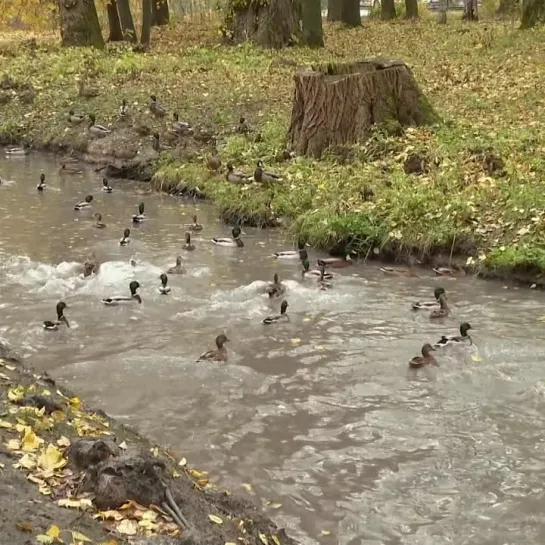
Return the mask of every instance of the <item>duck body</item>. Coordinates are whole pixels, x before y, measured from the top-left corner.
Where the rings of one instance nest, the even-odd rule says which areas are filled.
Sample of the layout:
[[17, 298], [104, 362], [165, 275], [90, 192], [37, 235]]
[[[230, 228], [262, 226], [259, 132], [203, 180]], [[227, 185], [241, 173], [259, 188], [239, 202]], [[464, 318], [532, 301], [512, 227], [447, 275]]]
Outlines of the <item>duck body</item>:
[[171, 288], [167, 285], [168, 281], [168, 275], [164, 273], [160, 275], [161, 285], [160, 287], [159, 285], [159, 293], [163, 295], [167, 295], [169, 292], [170, 294]]
[[142, 299], [137, 293], [137, 291], [140, 286], [138, 282], [132, 281], [129, 286], [130, 296], [114, 296], [102, 299], [103, 304], [107, 306], [116, 306], [120, 304], [130, 303], [137, 302], [140, 304], [142, 303]]
[[429, 344], [425, 344], [422, 348], [422, 356], [416, 356], [410, 360], [409, 365], [412, 368], [420, 368], [429, 365], [437, 365], [437, 361], [431, 353], [436, 350]]
[[189, 230], [194, 232], [198, 232], [203, 230], [203, 225], [199, 223], [198, 223], [196, 214], [193, 217], [193, 222], [192, 224], [188, 224], [187, 226]]
[[414, 277], [418, 275], [410, 268], [400, 267], [381, 267], [379, 270], [385, 274], [393, 276], [399, 276]]
[[84, 201], [78, 203], [74, 206], [74, 210], [78, 211], [88, 209], [92, 206], [93, 197], [92, 195], [88, 195], [85, 199]]
[[10, 147], [5, 150], [5, 153], [7, 157], [20, 157], [25, 156], [28, 154], [28, 150], [26, 148], [22, 147]]
[[185, 243], [183, 247], [184, 250], [189, 251], [193, 251], [195, 250], [195, 246], [191, 241], [191, 236], [190, 232], [187, 232], [185, 235]]
[[60, 173], [63, 174], [71, 174], [75, 175], [82, 174], [82, 169], [80, 169], [74, 166], [69, 166], [65, 164], [67, 163], [61, 163]]
[[445, 294], [444, 288], [439, 287], [434, 290], [435, 301], [424, 301], [414, 302], [411, 308], [414, 310], [423, 310], [438, 309], [440, 306], [439, 300], [440, 296]]
[[332, 284], [331, 283], [326, 281], [325, 278], [325, 267], [323, 264], [320, 269], [320, 277], [318, 280], [317, 285], [318, 289], [323, 290], [327, 290], [332, 288]]
[[106, 178], [103, 178], [102, 182], [103, 184], [102, 191], [107, 193], [111, 193], [113, 190], [113, 189], [109, 184]]
[[267, 286], [267, 293], [269, 296], [269, 298], [278, 297], [282, 296], [285, 292], [285, 286], [280, 282], [278, 274], [274, 274], [273, 282]]
[[126, 99], [123, 99], [122, 102], [121, 106], [119, 107], [118, 114], [120, 118], [124, 118], [128, 116], [129, 111], [128, 110], [128, 106], [126, 102]]
[[186, 122], [180, 121], [177, 113], [175, 112], [173, 115], [173, 119], [172, 128], [173, 132], [179, 135], [184, 135], [193, 134], [193, 129], [190, 124]]
[[107, 227], [105, 223], [102, 222], [102, 215], [99, 213], [95, 213], [94, 215], [96, 222], [95, 220], [94, 226], [95, 228], [102, 229]]
[[112, 132], [111, 130], [102, 125], [96, 124], [96, 120], [94, 114], [90, 114], [89, 117], [90, 120], [88, 128], [90, 134], [97, 138], [102, 138], [108, 135]]
[[165, 117], [166, 113], [166, 109], [159, 103], [158, 103], [156, 95], [151, 95], [150, 100], [149, 108], [152, 114], [159, 118]]
[[243, 242], [240, 238], [241, 230], [238, 228], [233, 228], [232, 233], [232, 238], [213, 238], [212, 241], [215, 245], [226, 247], [238, 247], [240, 248], [244, 246]]
[[349, 255], [344, 258], [338, 258], [334, 257], [326, 258], [322, 258], [317, 260], [318, 265], [321, 269], [322, 266], [336, 268], [344, 268], [353, 265], [353, 261]]
[[443, 276], [462, 277], [466, 275], [465, 270], [457, 266], [451, 268], [447, 267], [438, 267], [432, 269], [438, 276]]
[[269, 183], [280, 182], [284, 179], [279, 175], [275, 173], [270, 172], [263, 170], [263, 164], [261, 160], [259, 160], [256, 168], [254, 172], [254, 180], [259, 183]]
[[467, 322], [463, 322], [460, 327], [460, 336], [442, 336], [440, 340], [434, 345], [437, 348], [439, 348], [451, 345], [469, 344], [472, 345], [473, 343], [471, 336], [468, 334], [468, 330], [472, 329], [471, 325]]
[[45, 178], [45, 174], [42, 173], [40, 176], [40, 181], [36, 188], [39, 191], [43, 191], [46, 189]]
[[86, 116], [79, 114], [75, 114], [74, 110], [70, 110], [67, 117], [68, 122], [73, 125], [77, 125], [81, 124], [84, 120]]
[[440, 305], [439, 309], [432, 310], [430, 314], [430, 318], [433, 319], [443, 318], [449, 316], [450, 312], [447, 302], [445, 294], [441, 294], [438, 300]]
[[167, 272], [169, 274], [184, 274], [186, 271], [182, 264], [182, 260], [181, 256], [177, 256], [176, 261], [176, 265], [168, 269]]
[[132, 216], [132, 222], [135, 223], [140, 223], [146, 220], [146, 216], [144, 213], [144, 204], [142, 201], [139, 205], [139, 213], [135, 215]]
[[251, 181], [251, 177], [243, 172], [234, 170], [232, 163], [227, 163], [227, 171], [225, 177], [226, 181], [233, 184], [240, 184], [247, 183]]
[[281, 311], [279, 315], [269, 316], [264, 319], [262, 323], [269, 325], [274, 323], [278, 323], [286, 321], [291, 321], [287, 313], [288, 304], [286, 300], [283, 300], [281, 306]]
[[198, 362], [207, 360], [220, 361], [227, 361], [228, 359], [227, 351], [224, 344], [230, 340], [223, 334], [216, 337], [216, 349], [208, 351], [202, 354], [196, 361]]
[[64, 315], [64, 310], [68, 306], [62, 301], [57, 304], [56, 308], [57, 314], [57, 320], [53, 321], [44, 321], [43, 326], [44, 330], [53, 331], [58, 330], [60, 325], [66, 325], [69, 329], [70, 325]]

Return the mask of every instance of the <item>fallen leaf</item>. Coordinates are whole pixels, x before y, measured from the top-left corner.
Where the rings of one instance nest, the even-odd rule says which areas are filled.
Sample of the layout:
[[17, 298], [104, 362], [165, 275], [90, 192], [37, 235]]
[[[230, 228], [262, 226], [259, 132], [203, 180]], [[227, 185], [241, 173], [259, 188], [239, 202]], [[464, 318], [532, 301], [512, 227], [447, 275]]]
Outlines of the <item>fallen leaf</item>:
[[19, 460], [14, 466], [16, 468], [23, 468], [31, 470], [35, 468], [36, 468], [36, 459], [35, 455], [28, 453], [21, 458]]
[[52, 491], [50, 486], [44, 483], [39, 486], [39, 492], [44, 495], [50, 495]]
[[67, 437], [63, 436], [61, 436], [57, 441], [57, 445], [58, 445], [62, 447], [66, 447], [70, 446], [71, 442]]
[[54, 525], [52, 525], [45, 534], [47, 535], [54, 539], [58, 539], [60, 542], [60, 530], [58, 526]]
[[282, 507], [282, 504], [280, 503], [272, 503], [271, 502], [270, 507], [274, 509], [278, 509]]
[[51, 537], [47, 535], [43, 534], [38, 534], [35, 539], [40, 543], [45, 545], [49, 545], [54, 543], [54, 539]]
[[308, 322], [312, 320], [311, 319], [310, 317], [304, 317], [303, 320], [304, 322]]
[[116, 526], [116, 530], [120, 533], [126, 535], [133, 535], [137, 534], [138, 526], [135, 520], [124, 519]]
[[4, 420], [0, 420], [0, 428], [10, 429], [14, 427], [13, 426], [10, 422]]
[[251, 484], [247, 483], [242, 483], [242, 486], [247, 492], [252, 493], [253, 493], [253, 489]]
[[216, 524], [220, 525], [223, 524], [223, 520], [218, 516], [209, 514], [208, 516], [210, 520]]
[[37, 450], [44, 440], [36, 436], [36, 435], [29, 427], [25, 431], [22, 441], [22, 450], [24, 451], [31, 452]]
[[119, 448], [124, 449], [122, 450], [126, 450], [128, 448], [126, 443], [124, 440], [123, 442], [119, 444]]
[[545, 322], [545, 315], [540, 317], [538, 319], [539, 322]]
[[106, 510], [108, 511], [103, 511], [99, 512], [92, 517], [96, 519], [109, 520], [113, 520], [118, 521], [123, 519], [123, 515], [117, 511], [115, 510]]
[[268, 540], [265, 534], [259, 533], [258, 535], [261, 542], [265, 545], [269, 545], [268, 542]]
[[301, 339], [299, 338], [292, 338], [291, 341], [291, 343], [295, 345], [300, 343], [301, 341]]
[[21, 531], [24, 532], [30, 533], [33, 532], [33, 528], [31, 525], [31, 524], [24, 522], [18, 522], [20, 523], [16, 523], [16, 528]]
[[78, 410], [81, 403], [80, 399], [77, 397], [71, 397], [73, 398], [69, 399], [69, 403], [72, 408]]
[[224, 545], [238, 545], [234, 542], [225, 542]]
[[186, 466], [187, 462], [186, 458], [184, 457], [183, 457], [178, 464], [178, 465], [182, 467]]
[[10, 450], [20, 450], [21, 446], [19, 440], [15, 439], [9, 439], [5, 444], [7, 449]]
[[322, 536], [329, 536], [331, 532], [327, 530], [322, 530], [321, 533]]
[[4, 364], [4, 366], [7, 370], [12, 371], [13, 371], [17, 368], [16, 367], [12, 365]]
[[275, 545], [280, 545], [280, 541], [276, 535], [272, 535], [271, 538]]
[[57, 500], [57, 504], [62, 507], [71, 508], [76, 508], [76, 509], [80, 508], [84, 510], [85, 508], [92, 507], [92, 501], [87, 498], [75, 499], [65, 498]]
[[71, 531], [72, 539], [73, 541], [86, 542], [92, 542], [92, 540], [83, 534], [79, 532], [75, 531]]
[[473, 354], [472, 353], [471, 358], [474, 362], [478, 362], [482, 361], [482, 358], [479, 356], [475, 354]]
[[38, 460], [38, 466], [45, 470], [50, 470], [59, 469], [65, 466], [69, 462], [63, 456], [56, 446], [49, 444], [45, 450], [39, 455]]
[[24, 390], [21, 386], [14, 388], [10, 388], [8, 391], [8, 399], [11, 401], [16, 402], [22, 400], [24, 396]]

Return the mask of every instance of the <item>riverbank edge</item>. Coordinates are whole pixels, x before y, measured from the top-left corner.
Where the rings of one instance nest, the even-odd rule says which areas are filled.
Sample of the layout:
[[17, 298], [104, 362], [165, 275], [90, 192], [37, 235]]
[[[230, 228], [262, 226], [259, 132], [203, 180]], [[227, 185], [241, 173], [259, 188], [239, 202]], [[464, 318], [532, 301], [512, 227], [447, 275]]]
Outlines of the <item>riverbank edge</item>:
[[[130, 543], [141, 545], [214, 545], [235, 542], [245, 545], [298, 545], [250, 500], [218, 489], [209, 481], [207, 472], [189, 467], [185, 459], [141, 435], [137, 430], [114, 419], [101, 410], [86, 406], [73, 392], [48, 374], [40, 374], [7, 345], [0, 342], [0, 471], [2, 475], [0, 490], [0, 535], [12, 545], [27, 545], [30, 534], [43, 535], [53, 527], [65, 533], [79, 532], [90, 538], [89, 542], [107, 545], [122, 545]], [[78, 478], [92, 474], [93, 469], [77, 474], [70, 451], [80, 439], [103, 439], [113, 445], [119, 452], [108, 459], [122, 460], [129, 457], [128, 467], [139, 457], [163, 468], [163, 481], [170, 489], [190, 528], [176, 535], [172, 530], [147, 536], [140, 532], [134, 535], [115, 532], [120, 520], [131, 520], [130, 511], [108, 509], [108, 518], [95, 506], [65, 508], [57, 503], [59, 498], [71, 497], [78, 485]], [[52, 445], [63, 453], [69, 461], [66, 467], [74, 469], [75, 478], [69, 470], [66, 480], [56, 471], [46, 475], [34, 472], [29, 463], [29, 456], [38, 459], [46, 453]], [[22, 403], [15, 395], [42, 397], [39, 404]], [[73, 535], [67, 542], [79, 545], [84, 542]], [[32, 442], [40, 442], [41, 450], [32, 448]], [[116, 513], [120, 516], [114, 525], [111, 518]], [[21, 446], [19, 450], [12, 446], [18, 439]], [[57, 412], [51, 412], [51, 403]]]

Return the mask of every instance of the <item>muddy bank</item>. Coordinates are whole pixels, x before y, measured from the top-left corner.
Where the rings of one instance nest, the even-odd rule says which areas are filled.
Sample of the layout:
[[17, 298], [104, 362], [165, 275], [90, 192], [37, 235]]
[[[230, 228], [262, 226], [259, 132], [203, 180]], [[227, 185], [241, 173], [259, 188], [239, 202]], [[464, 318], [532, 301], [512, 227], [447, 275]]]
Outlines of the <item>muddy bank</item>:
[[84, 542], [113, 544], [136, 543], [143, 545], [241, 543], [247, 545], [296, 545], [289, 537], [249, 501], [215, 488], [204, 471], [190, 467], [184, 458], [150, 442], [129, 427], [121, 425], [101, 411], [86, 407], [84, 402], [49, 376], [39, 374], [23, 363], [15, 353], [0, 343], [0, 462], [2, 470], [0, 485], [0, 532], [5, 542], [14, 545], [26, 545], [45, 535], [52, 537], [59, 535], [67, 544]]

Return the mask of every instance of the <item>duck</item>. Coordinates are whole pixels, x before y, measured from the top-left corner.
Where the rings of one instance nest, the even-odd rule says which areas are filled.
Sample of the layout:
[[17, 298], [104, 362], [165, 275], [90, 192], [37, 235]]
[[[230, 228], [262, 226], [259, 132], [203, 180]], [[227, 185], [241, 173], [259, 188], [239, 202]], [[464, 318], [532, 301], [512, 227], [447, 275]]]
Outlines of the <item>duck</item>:
[[249, 132], [249, 128], [244, 117], [241, 116], [239, 119], [239, 122], [236, 129], [236, 132], [240, 134], [246, 134]]
[[78, 89], [79, 95], [88, 98], [90, 98], [98, 96], [99, 92], [97, 88], [86, 86], [83, 81], [79, 81]]
[[143, 302], [139, 294], [136, 293], [140, 285], [137, 281], [131, 281], [129, 285], [130, 296], [115, 296], [102, 299], [103, 304], [110, 306], [115, 306], [119, 304], [129, 302], [136, 301], [140, 304]]
[[317, 285], [320, 290], [325, 290], [333, 288], [331, 283], [326, 281], [325, 278], [325, 265], [321, 265], [320, 270], [320, 277], [318, 280]]
[[39, 191], [44, 191], [46, 187], [45, 180], [45, 175], [43, 172], [40, 176], [40, 181], [36, 188]]
[[69, 328], [70, 326], [68, 321], [64, 315], [64, 311], [67, 307], [66, 303], [61, 301], [56, 304], [57, 320], [55, 321], [43, 321], [43, 329], [51, 331], [56, 331], [60, 325], [65, 324]]
[[263, 170], [263, 162], [260, 160], [258, 160], [256, 168], [254, 172], [254, 180], [259, 183], [269, 183], [280, 182], [284, 179], [278, 174], [266, 171]]
[[122, 99], [122, 103], [120, 107], [119, 108], [118, 113], [119, 117], [124, 118], [128, 116], [128, 106], [126, 102], [126, 99]]
[[103, 184], [102, 191], [107, 193], [111, 193], [113, 190], [113, 188], [109, 185], [108, 180], [104, 177], [103, 176], [102, 182]]
[[191, 234], [190, 232], [186, 232], [185, 235], [185, 244], [183, 247], [183, 249], [187, 251], [191, 251], [195, 250], [195, 245], [191, 243]]
[[139, 205], [138, 210], [139, 210], [139, 214], [135, 215], [132, 216], [132, 222], [135, 223], [140, 223], [146, 220], [146, 215], [145, 217], [144, 210], [145, 206], [143, 202], [142, 201]]
[[28, 154], [29, 150], [25, 147], [17, 147], [13, 146], [6, 149], [5, 153], [7, 157], [14, 157], [25, 156]]
[[285, 286], [281, 283], [279, 279], [279, 275], [275, 273], [273, 278], [273, 282], [267, 286], [267, 292], [270, 298], [279, 297], [285, 293]]
[[226, 342], [230, 342], [225, 334], [221, 334], [216, 337], [215, 343], [217, 348], [213, 350], [208, 351], [202, 354], [196, 361], [197, 362], [208, 360], [219, 361], [228, 361], [228, 356], [227, 351], [224, 345]]
[[98, 138], [102, 138], [113, 132], [105, 126], [96, 124], [96, 119], [94, 114], [89, 114], [89, 124], [88, 129], [90, 133], [94, 136]]
[[149, 108], [152, 114], [160, 118], [164, 117], [166, 115], [166, 111], [164, 107], [159, 103], [158, 103], [156, 95], [151, 95], [150, 97], [150, 101]]
[[159, 288], [159, 293], [165, 295], [169, 293], [170, 293], [171, 289], [167, 284], [168, 282], [168, 278], [167, 274], [163, 273], [159, 277], [161, 281], [161, 285]]
[[88, 259], [84, 262], [83, 267], [83, 277], [86, 278], [92, 274], [97, 274], [99, 270], [100, 264], [97, 259], [95, 253], [93, 252]]
[[165, 145], [161, 143], [160, 139], [160, 135], [156, 132], [152, 135], [152, 146], [155, 151], [159, 153], [162, 151], [173, 149], [169, 146]]
[[66, 163], [62, 162], [61, 164], [60, 173], [63, 174], [72, 174], [77, 175], [82, 174], [82, 170], [75, 166], [68, 166]]
[[225, 177], [226, 181], [236, 184], [245, 183], [251, 181], [251, 177], [244, 173], [240, 171], [235, 171], [232, 163], [227, 163], [227, 171]]
[[176, 265], [172, 267], [170, 267], [167, 271], [168, 274], [184, 274], [186, 271], [185, 267], [182, 264], [182, 258], [181, 256], [177, 256], [176, 261]]
[[85, 116], [81, 114], [75, 114], [74, 110], [70, 110], [67, 117], [68, 122], [73, 125], [77, 125], [81, 124], [84, 120]]
[[291, 321], [287, 313], [288, 303], [286, 300], [283, 300], [281, 304], [280, 315], [269, 316], [263, 320], [263, 324], [268, 324], [277, 323], [283, 321]]
[[185, 135], [194, 133], [193, 129], [189, 123], [181, 121], [179, 119], [178, 113], [174, 112], [173, 114], [172, 131], [179, 135]]
[[328, 280], [333, 278], [333, 274], [324, 271], [323, 275], [321, 270], [309, 270], [310, 264], [307, 258], [302, 261], [303, 268], [302, 273], [302, 277], [304, 278], [307, 276], [317, 276], [321, 278], [323, 276], [323, 279]]
[[130, 229], [126, 228], [124, 231], [123, 236], [119, 243], [121, 246], [128, 245], [130, 242]]
[[411, 268], [407, 267], [408, 268], [402, 267], [381, 267], [379, 270], [385, 274], [389, 275], [398, 276], [414, 277], [418, 275]]
[[433, 346], [436, 348], [440, 348], [445, 346], [458, 344], [465, 343], [473, 344], [472, 337], [467, 333], [473, 327], [467, 322], [465, 322], [460, 325], [460, 336], [442, 336], [440, 340]]
[[94, 214], [95, 221], [94, 226], [96, 228], [102, 229], [107, 227], [105, 223], [102, 222], [102, 215], [98, 212]]
[[301, 251], [304, 250], [306, 245], [303, 241], [298, 241], [298, 250], [293, 250], [274, 252], [273, 257], [281, 259], [297, 259], [297, 258], [301, 259]]
[[447, 302], [445, 294], [441, 294], [438, 299], [440, 307], [441, 308], [433, 310], [430, 314], [430, 319], [443, 318], [449, 316], [450, 312]]
[[461, 267], [455, 264], [452, 268], [446, 267], [438, 267], [431, 269], [439, 276], [465, 277], [466, 273], [465, 270]]
[[87, 195], [89, 196], [86, 196], [85, 200], [78, 203], [74, 206], [74, 210], [78, 210], [76, 211], [87, 209], [91, 207], [92, 206], [93, 196], [91, 195]]
[[412, 368], [418, 368], [423, 367], [427, 365], [437, 365], [437, 362], [435, 358], [431, 353], [436, 351], [429, 343], [424, 344], [421, 350], [423, 356], [416, 356], [410, 360], [409, 365]]
[[320, 267], [323, 265], [327, 267], [330, 266], [333, 268], [344, 268], [353, 265], [353, 261], [348, 253], [344, 258], [337, 257], [323, 258], [318, 258], [317, 261], [318, 266]]
[[443, 287], [437, 287], [434, 291], [435, 301], [424, 301], [414, 302], [412, 305], [412, 309], [414, 310], [431, 309], [435, 308], [439, 306], [439, 299], [441, 295], [447, 295]]
[[213, 238], [212, 241], [216, 245], [228, 247], [237, 247], [242, 248], [244, 245], [240, 237], [241, 232], [240, 228], [236, 227], [232, 229], [232, 239], [228, 238]]
[[208, 168], [213, 171], [218, 171], [221, 167], [222, 163], [217, 151], [215, 148], [212, 152], [211, 156], [208, 158], [207, 163]]
[[193, 215], [193, 223], [191, 224], [187, 224], [186, 227], [188, 227], [190, 231], [198, 232], [203, 230], [203, 225], [197, 222], [197, 215]]

